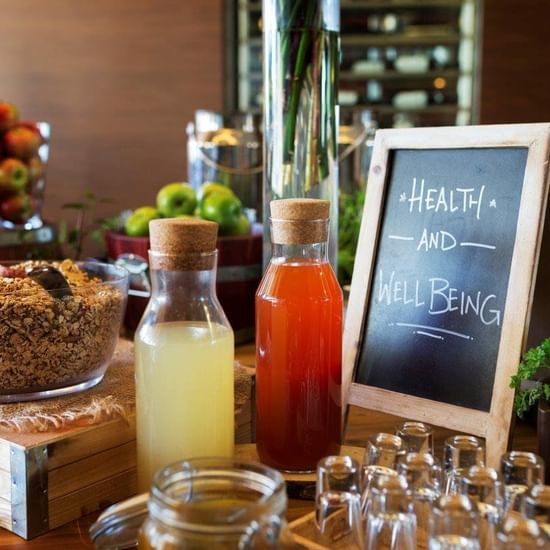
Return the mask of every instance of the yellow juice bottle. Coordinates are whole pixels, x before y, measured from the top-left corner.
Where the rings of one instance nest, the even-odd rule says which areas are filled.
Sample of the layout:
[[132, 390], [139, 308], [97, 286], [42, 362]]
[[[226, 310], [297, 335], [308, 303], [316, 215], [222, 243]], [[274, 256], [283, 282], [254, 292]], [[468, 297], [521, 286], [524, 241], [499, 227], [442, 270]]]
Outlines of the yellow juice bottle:
[[152, 289], [151, 299], [135, 335], [137, 463], [139, 492], [149, 490], [154, 473], [168, 464], [186, 459], [207, 456], [232, 457], [234, 441], [234, 389], [233, 378], [234, 340], [232, 331], [215, 294], [216, 250], [217, 224], [200, 220], [166, 219], [151, 221], [150, 230], [151, 241], [150, 262]]

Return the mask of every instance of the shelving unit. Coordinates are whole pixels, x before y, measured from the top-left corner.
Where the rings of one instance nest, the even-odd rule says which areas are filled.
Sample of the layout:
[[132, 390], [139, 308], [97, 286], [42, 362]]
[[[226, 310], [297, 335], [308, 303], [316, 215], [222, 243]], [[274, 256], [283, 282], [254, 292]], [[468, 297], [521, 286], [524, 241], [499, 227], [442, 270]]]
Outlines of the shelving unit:
[[[478, 121], [479, 67], [481, 0], [341, 0], [341, 63], [339, 80], [341, 112], [345, 115], [353, 111], [370, 110], [380, 127], [470, 124]], [[232, 9], [234, 17], [230, 25], [234, 38], [233, 58], [228, 54], [228, 89], [226, 107], [231, 110], [259, 112], [261, 108], [262, 72], [261, 1], [234, 0]]]

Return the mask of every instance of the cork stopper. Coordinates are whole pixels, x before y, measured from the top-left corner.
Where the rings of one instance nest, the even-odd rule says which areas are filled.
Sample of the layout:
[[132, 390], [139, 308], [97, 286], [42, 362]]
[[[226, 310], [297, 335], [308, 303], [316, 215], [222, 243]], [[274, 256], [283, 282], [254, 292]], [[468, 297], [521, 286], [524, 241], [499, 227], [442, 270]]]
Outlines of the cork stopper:
[[289, 199], [275, 200], [270, 203], [271, 213], [271, 220], [272, 242], [279, 244], [309, 244], [322, 242], [328, 240], [328, 224], [330, 205], [329, 200], [309, 199]]
[[167, 219], [157, 219], [149, 221], [150, 243], [150, 264], [153, 269], [161, 269], [170, 271], [201, 270], [212, 269], [217, 238], [218, 224], [206, 220], [181, 218], [169, 218]]

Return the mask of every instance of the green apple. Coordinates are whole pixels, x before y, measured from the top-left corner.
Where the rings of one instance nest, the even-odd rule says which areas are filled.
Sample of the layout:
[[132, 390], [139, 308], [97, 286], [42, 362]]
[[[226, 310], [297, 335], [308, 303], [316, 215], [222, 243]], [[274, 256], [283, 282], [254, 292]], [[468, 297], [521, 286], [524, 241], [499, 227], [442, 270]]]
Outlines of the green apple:
[[29, 178], [29, 173], [25, 164], [20, 160], [13, 158], [5, 158], [0, 164], [0, 191], [7, 191], [16, 192], [24, 190]]
[[230, 235], [236, 236], [240, 236], [249, 235], [251, 231], [251, 225], [249, 220], [245, 213], [241, 213], [237, 226], [231, 230]]
[[234, 194], [230, 187], [217, 182], [205, 182], [200, 187], [197, 194], [199, 202], [201, 201], [209, 195], [213, 193], [221, 193], [225, 194], [229, 196], [234, 196]]
[[128, 236], [141, 237], [148, 236], [149, 232], [149, 222], [160, 217], [158, 210], [156, 208], [149, 206], [143, 206], [136, 209], [127, 219], [125, 223], [125, 231]]
[[234, 195], [229, 195], [225, 193], [220, 193], [214, 192], [203, 198], [200, 205], [200, 215], [202, 219], [213, 221], [219, 223], [219, 235], [231, 235], [239, 226], [242, 209], [240, 200]]
[[175, 182], [163, 186], [158, 192], [156, 198], [156, 205], [158, 210], [162, 217], [175, 217], [182, 214], [192, 215], [197, 205], [197, 201], [195, 193], [193, 189], [189, 184], [181, 182]]

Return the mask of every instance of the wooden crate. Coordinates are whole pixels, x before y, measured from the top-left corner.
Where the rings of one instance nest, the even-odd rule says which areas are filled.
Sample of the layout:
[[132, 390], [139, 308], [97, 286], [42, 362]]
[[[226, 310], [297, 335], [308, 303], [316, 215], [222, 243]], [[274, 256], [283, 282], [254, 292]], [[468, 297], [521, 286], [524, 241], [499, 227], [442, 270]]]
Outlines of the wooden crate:
[[136, 483], [135, 417], [127, 420], [119, 419], [88, 427], [76, 428], [57, 433], [29, 434], [3, 434], [0, 438], [0, 525], [24, 538], [31, 538], [95, 510], [123, 499], [135, 493]]
[[[136, 446], [135, 415], [127, 419], [118, 419], [87, 427], [74, 428], [66, 431], [29, 434], [0, 433], [0, 525], [26, 539], [32, 538], [82, 516], [122, 500], [136, 493]], [[253, 369], [249, 369], [252, 380], [250, 387], [250, 399], [237, 411], [235, 440], [239, 443], [250, 442], [254, 434], [254, 398]]]

